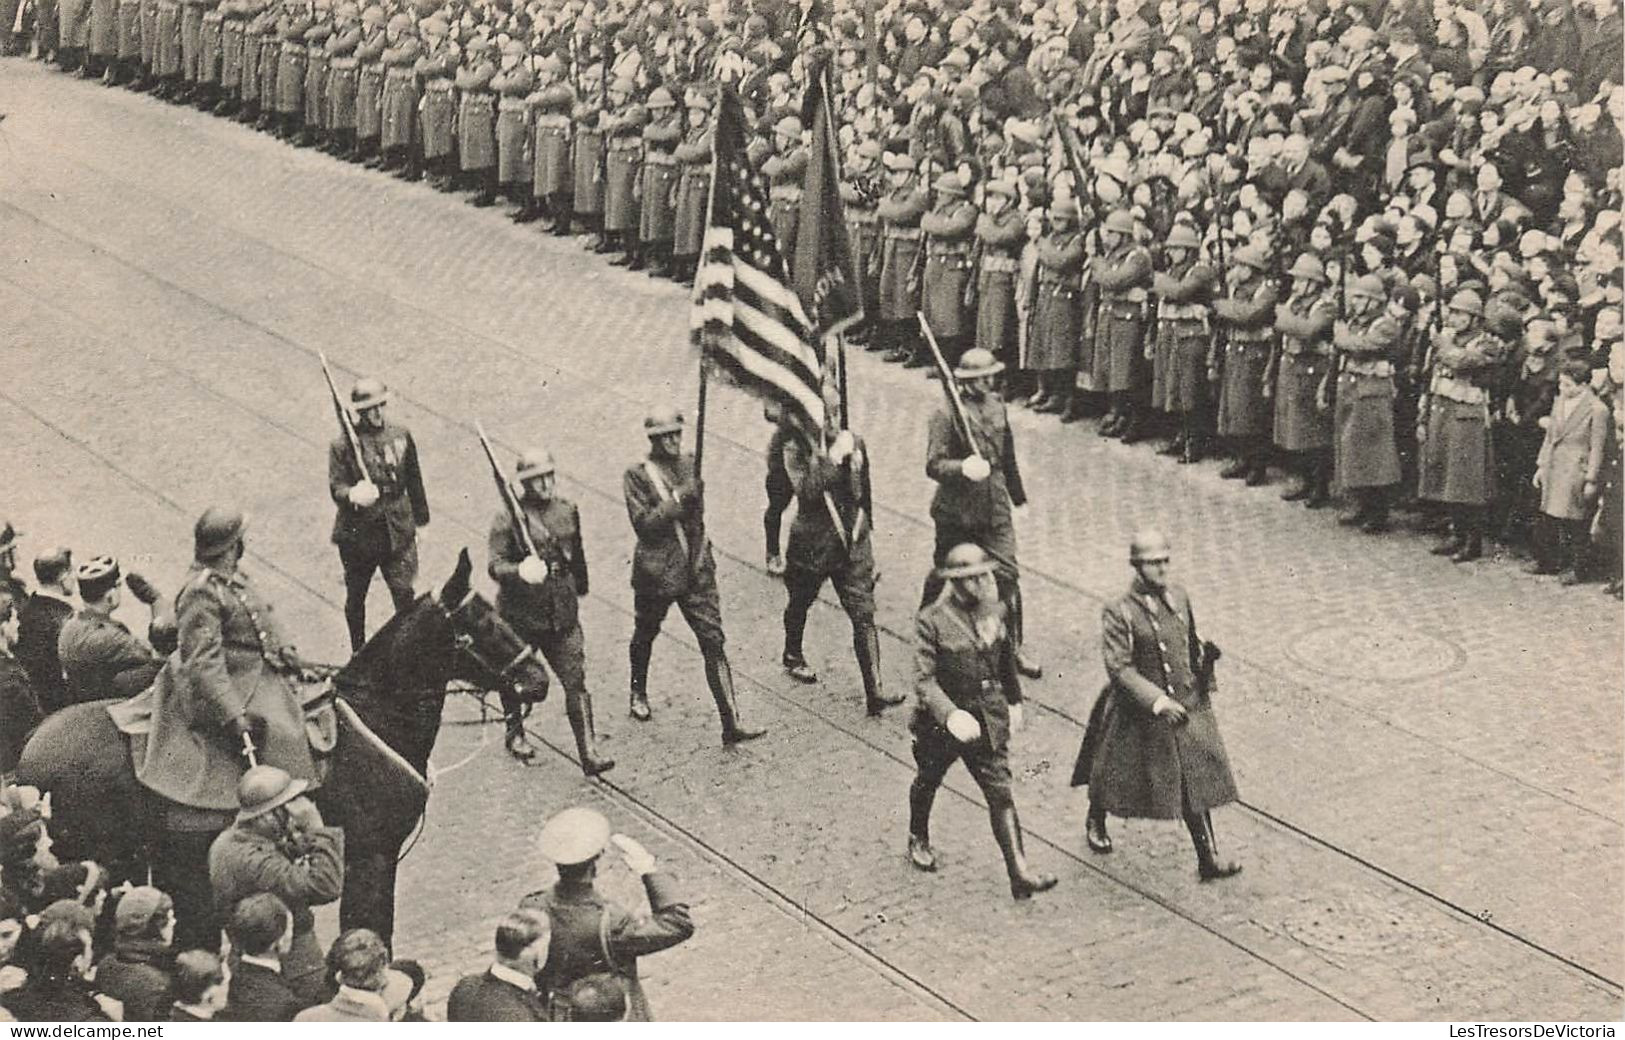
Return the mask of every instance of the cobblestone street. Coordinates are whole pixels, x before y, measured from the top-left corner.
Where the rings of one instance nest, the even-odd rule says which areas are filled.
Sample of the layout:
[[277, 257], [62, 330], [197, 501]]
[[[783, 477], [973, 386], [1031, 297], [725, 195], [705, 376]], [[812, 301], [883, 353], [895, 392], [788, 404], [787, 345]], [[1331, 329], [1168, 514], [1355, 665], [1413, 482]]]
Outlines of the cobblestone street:
[[[1498, 559], [1461, 567], [1429, 555], [1420, 536], [1365, 537], [1259, 490], [1018, 411], [1012, 420], [1032, 504], [1018, 516], [1031, 645], [1046, 667], [1012, 757], [1030, 854], [1061, 886], [1027, 903], [1012, 903], [976, 786], [957, 770], [933, 820], [943, 871], [917, 875], [904, 857], [910, 759], [905, 710], [866, 719], [844, 618], [830, 598], [815, 609], [806, 646], [823, 682], [799, 686], [779, 670], [781, 588], [761, 567], [762, 451], [770, 431], [757, 404], [726, 388], [713, 394], [704, 468], [730, 648], [746, 711], [772, 730], [766, 740], [724, 751], [691, 634], [674, 616], [655, 650], [649, 726], [625, 715], [632, 537], [620, 496], [621, 471], [644, 452], [641, 418], [657, 402], [693, 407], [696, 371], [684, 292], [442, 194], [289, 147], [243, 126], [0, 58], [0, 338], [6, 359], [0, 425], [10, 464], [2, 513], [25, 532], [23, 560], [49, 542], [118, 555], [170, 590], [185, 572], [194, 517], [210, 502], [233, 500], [253, 516], [249, 562], [309, 656], [341, 661], [345, 642], [324, 459], [334, 420], [315, 354], [325, 350], [341, 383], [376, 374], [396, 391], [391, 414], [416, 434], [435, 521], [423, 532], [423, 581], [442, 581], [465, 545], [483, 574], [485, 532], [498, 504], [472, 428], [479, 420], [504, 452], [546, 443], [559, 459], [562, 491], [580, 504], [593, 579], [583, 610], [591, 685], [617, 768], [600, 782], [582, 781], [557, 693], [531, 723], [552, 750], [526, 769], [503, 754], [498, 719], [461, 694], [448, 707], [426, 827], [401, 871], [397, 947], [429, 966], [435, 1014], [458, 974], [484, 965], [495, 917], [552, 877], [531, 843], [546, 816], [571, 802], [594, 803], [671, 867], [691, 901], [697, 937], [642, 963], [656, 1017], [671, 1019], [1618, 1019], [1625, 971], [1625, 732], [1620, 605], [1593, 586], [1565, 589]], [[1247, 864], [1236, 880], [1199, 885], [1186, 835], [1177, 825], [1114, 821], [1115, 854], [1093, 857], [1083, 843], [1084, 796], [1066, 786], [1084, 719], [1101, 684], [1100, 605], [1128, 584], [1128, 533], [1153, 518], [1167, 530], [1205, 635], [1224, 646], [1217, 709], [1245, 802], [1217, 814], [1219, 840]], [[885, 680], [906, 689], [913, 608], [931, 551], [924, 427], [941, 394], [933, 383], [859, 352], [850, 370], [854, 418], [874, 454]], [[618, 862], [607, 887], [629, 902], [642, 896]], [[375, 628], [389, 605], [380, 582], [370, 608]]]

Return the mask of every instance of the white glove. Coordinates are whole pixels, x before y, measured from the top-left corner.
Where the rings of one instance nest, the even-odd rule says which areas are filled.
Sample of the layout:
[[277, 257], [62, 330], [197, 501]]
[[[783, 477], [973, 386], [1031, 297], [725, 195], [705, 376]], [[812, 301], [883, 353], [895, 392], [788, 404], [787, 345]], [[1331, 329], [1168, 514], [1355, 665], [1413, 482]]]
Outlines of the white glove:
[[549, 575], [549, 569], [546, 562], [535, 556], [531, 555], [526, 557], [518, 566], [518, 576], [528, 584], [539, 585], [546, 581]]
[[1014, 733], [1021, 731], [1024, 725], [1024, 713], [1022, 703], [1010, 704], [1008, 708], [1010, 727], [1011, 732]]
[[610, 840], [620, 851], [627, 866], [641, 876], [654, 872], [657, 867], [657, 860], [641, 844], [631, 837], [615, 833]]
[[856, 446], [855, 439], [850, 430], [842, 430], [831, 443], [828, 449], [828, 456], [831, 462], [838, 465], [846, 459], [852, 456]]
[[964, 478], [973, 482], [980, 482], [987, 479], [991, 473], [991, 467], [987, 460], [979, 455], [973, 455], [962, 461], [961, 474]]
[[946, 727], [952, 736], [961, 743], [970, 743], [978, 739], [981, 734], [980, 724], [974, 716], [962, 709], [956, 709], [948, 717], [946, 721]]
[[367, 508], [377, 503], [380, 497], [379, 488], [369, 480], [363, 480], [350, 488], [347, 494], [348, 499], [351, 504], [359, 508]]

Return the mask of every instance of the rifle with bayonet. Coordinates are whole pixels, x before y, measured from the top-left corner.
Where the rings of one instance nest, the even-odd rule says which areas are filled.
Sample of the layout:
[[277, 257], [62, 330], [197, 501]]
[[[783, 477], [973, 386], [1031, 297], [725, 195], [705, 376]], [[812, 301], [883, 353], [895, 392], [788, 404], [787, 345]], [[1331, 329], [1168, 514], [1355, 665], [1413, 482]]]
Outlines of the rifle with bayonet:
[[476, 431], [489, 464], [503, 502], [521, 544], [528, 556], [543, 560], [533, 540], [521, 505], [512, 485], [504, 475], [491, 444], [481, 425], [476, 421]]
[[348, 410], [343, 403], [330, 371], [324, 352], [319, 351], [318, 355], [339, 423], [352, 453], [361, 482], [372, 483], [367, 469], [358, 435], [351, 420]]

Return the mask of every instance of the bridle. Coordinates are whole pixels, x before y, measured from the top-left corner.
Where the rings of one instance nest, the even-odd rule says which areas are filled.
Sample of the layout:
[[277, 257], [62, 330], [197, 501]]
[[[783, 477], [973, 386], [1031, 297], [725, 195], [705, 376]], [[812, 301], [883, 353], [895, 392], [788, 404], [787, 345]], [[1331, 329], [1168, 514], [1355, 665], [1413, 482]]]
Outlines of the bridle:
[[471, 588], [454, 608], [447, 610], [441, 600], [438, 589], [431, 593], [430, 600], [452, 626], [454, 649], [489, 674], [506, 683], [511, 682], [510, 677], [519, 667], [535, 657], [536, 650], [528, 644], [522, 644], [521, 650], [505, 664], [499, 666], [481, 653], [476, 647], [472, 635], [459, 629], [457, 622], [460, 616], [467, 615], [478, 594]]

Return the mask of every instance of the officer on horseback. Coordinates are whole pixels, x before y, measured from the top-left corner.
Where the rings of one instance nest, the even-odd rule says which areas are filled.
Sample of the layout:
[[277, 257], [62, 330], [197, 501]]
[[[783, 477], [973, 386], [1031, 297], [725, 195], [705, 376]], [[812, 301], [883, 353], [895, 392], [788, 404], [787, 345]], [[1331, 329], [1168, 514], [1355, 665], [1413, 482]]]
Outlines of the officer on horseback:
[[279, 766], [295, 778], [312, 782], [316, 777], [295, 683], [305, 667], [282, 633], [269, 605], [240, 566], [247, 518], [235, 510], [212, 506], [199, 519], [194, 529], [195, 560], [176, 601], [179, 646], [148, 691], [109, 710], [123, 732], [146, 735], [146, 746], [135, 762], [137, 776], [145, 786], [171, 801], [199, 809], [224, 811], [237, 809], [237, 785], [252, 752], [258, 763]]

